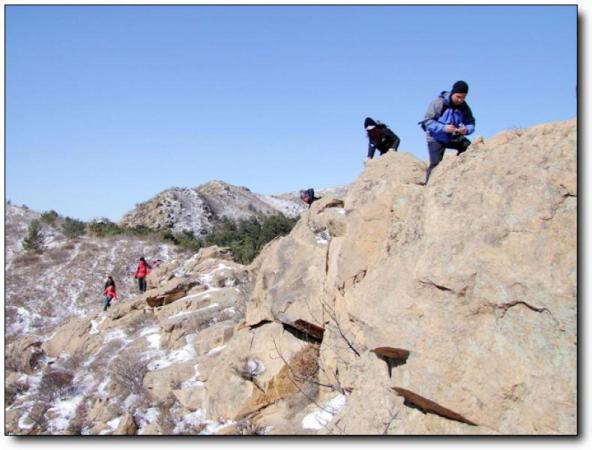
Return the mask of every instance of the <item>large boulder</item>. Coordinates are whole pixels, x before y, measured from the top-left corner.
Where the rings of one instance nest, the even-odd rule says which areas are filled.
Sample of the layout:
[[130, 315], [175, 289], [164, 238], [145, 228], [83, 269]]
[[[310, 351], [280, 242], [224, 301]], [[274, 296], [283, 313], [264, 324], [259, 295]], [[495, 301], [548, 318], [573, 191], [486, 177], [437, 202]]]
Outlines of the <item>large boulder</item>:
[[292, 326], [298, 319], [321, 327], [325, 320], [325, 309], [320, 299], [323, 295], [325, 279], [328, 268], [328, 257], [332, 233], [339, 235], [345, 234], [345, 211], [341, 200], [330, 197], [326, 197], [313, 204], [309, 211], [305, 213], [289, 235], [274, 241], [265, 249], [260, 257], [254, 289], [247, 307], [246, 323], [251, 326], [266, 321], [276, 320]]

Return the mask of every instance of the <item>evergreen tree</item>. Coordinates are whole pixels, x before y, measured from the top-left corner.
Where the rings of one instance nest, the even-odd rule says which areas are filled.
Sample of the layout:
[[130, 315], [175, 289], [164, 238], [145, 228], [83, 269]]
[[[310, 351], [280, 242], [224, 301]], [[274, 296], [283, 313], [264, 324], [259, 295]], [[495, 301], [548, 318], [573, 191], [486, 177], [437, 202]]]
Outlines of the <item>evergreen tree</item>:
[[28, 250], [34, 251], [38, 253], [42, 252], [44, 240], [43, 236], [41, 232], [41, 224], [39, 220], [32, 220], [28, 227], [28, 233], [27, 237], [23, 241], [23, 249]]
[[68, 217], [66, 217], [62, 226], [62, 230], [65, 236], [69, 238], [75, 238], [85, 234], [85, 229], [86, 227], [84, 222]]

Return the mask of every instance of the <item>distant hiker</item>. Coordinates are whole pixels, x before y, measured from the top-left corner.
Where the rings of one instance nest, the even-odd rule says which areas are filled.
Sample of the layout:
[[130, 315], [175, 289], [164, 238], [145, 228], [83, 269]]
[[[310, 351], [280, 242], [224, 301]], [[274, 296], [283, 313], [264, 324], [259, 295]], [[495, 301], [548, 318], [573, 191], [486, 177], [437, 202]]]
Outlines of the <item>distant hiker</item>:
[[115, 283], [112, 277], [113, 276], [108, 276], [108, 278], [105, 284], [104, 289], [105, 289], [110, 286], [114, 286], [113, 287], [115, 290]]
[[141, 257], [136, 271], [134, 277], [138, 279], [139, 287], [140, 292], [146, 292], [146, 282], [145, 278], [150, 272], [151, 267], [146, 261], [144, 257]]
[[315, 193], [313, 188], [310, 188], [306, 190], [300, 190], [300, 197], [302, 201], [309, 205], [309, 209], [310, 207], [314, 201], [318, 200], [322, 197], [317, 197], [316, 198]]
[[400, 143], [400, 138], [386, 125], [369, 117], [367, 117], [364, 122], [364, 127], [367, 132], [369, 143], [368, 148], [367, 159], [369, 160], [374, 157], [375, 150], [377, 150], [383, 155], [390, 150], [397, 151]]
[[117, 295], [115, 287], [115, 283], [113, 281], [111, 277], [110, 277], [105, 286], [104, 293], [103, 311], [105, 311], [111, 306], [111, 302], [113, 299], [117, 299]]
[[442, 160], [446, 148], [457, 149], [459, 155], [467, 149], [471, 143], [465, 136], [473, 133], [475, 129], [475, 120], [469, 106], [465, 101], [469, 87], [465, 81], [460, 80], [456, 82], [450, 92], [443, 91], [428, 107], [424, 120], [419, 122], [426, 134], [430, 159], [430, 163], [426, 175], [425, 183], [427, 184], [432, 171]]

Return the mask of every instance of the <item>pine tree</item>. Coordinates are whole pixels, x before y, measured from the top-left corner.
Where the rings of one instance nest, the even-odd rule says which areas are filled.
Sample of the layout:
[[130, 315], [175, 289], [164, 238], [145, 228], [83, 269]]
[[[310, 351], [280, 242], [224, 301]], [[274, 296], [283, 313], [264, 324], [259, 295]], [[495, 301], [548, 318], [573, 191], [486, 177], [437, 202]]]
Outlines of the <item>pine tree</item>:
[[31, 250], [40, 253], [42, 252], [44, 240], [43, 236], [41, 232], [41, 224], [39, 220], [32, 220], [28, 227], [28, 233], [27, 237], [23, 241], [23, 248], [26, 250]]

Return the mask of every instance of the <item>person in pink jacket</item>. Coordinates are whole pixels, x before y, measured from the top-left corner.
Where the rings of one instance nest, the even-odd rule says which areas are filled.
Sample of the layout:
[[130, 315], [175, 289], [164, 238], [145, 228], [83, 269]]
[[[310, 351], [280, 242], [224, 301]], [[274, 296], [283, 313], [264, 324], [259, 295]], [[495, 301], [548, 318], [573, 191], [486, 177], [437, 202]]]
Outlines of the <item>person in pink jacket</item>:
[[111, 301], [118, 298], [117, 295], [114, 280], [109, 276], [104, 289], [104, 296], [103, 311], [106, 311], [111, 305]]
[[145, 277], [150, 273], [151, 267], [146, 261], [144, 257], [141, 257], [136, 271], [134, 277], [138, 279], [138, 283], [140, 292], [146, 292], [146, 282]]

